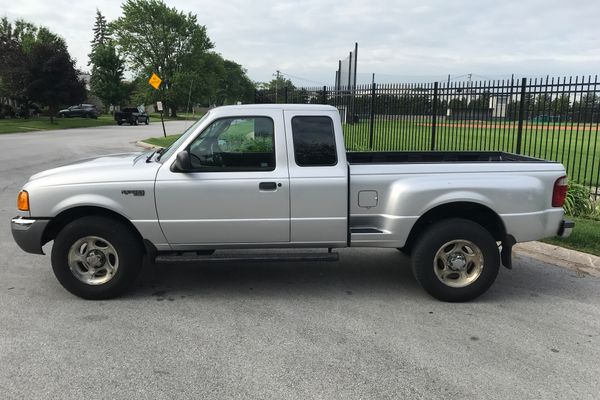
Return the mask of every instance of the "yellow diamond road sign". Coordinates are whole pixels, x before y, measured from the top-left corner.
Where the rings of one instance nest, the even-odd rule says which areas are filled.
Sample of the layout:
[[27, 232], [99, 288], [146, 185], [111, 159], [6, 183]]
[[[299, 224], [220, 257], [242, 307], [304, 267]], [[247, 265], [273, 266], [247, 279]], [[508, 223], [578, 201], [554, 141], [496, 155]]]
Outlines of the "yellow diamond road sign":
[[153, 73], [148, 82], [149, 82], [149, 84], [157, 90], [158, 90], [162, 81], [160, 77], [154, 73]]

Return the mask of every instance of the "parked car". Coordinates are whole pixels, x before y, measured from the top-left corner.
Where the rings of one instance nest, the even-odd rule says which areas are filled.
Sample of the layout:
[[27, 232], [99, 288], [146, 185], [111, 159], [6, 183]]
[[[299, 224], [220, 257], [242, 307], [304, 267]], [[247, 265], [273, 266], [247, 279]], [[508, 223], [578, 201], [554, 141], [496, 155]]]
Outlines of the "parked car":
[[127, 107], [122, 109], [114, 114], [114, 118], [118, 125], [122, 125], [123, 123], [127, 123], [131, 125], [137, 125], [140, 123], [149, 124], [149, 118], [148, 114], [144, 111], [142, 107], [134, 108], [136, 107]]
[[[574, 223], [562, 219], [567, 187], [565, 168], [560, 163], [500, 152], [346, 152], [338, 109], [326, 105], [274, 105], [221, 106], [208, 112], [168, 148], [157, 152], [121, 154], [86, 160], [33, 175], [18, 194], [18, 216], [12, 220], [12, 234], [19, 247], [30, 253], [43, 254], [42, 245], [53, 240], [51, 263], [57, 279], [68, 291], [87, 299], [111, 298], [123, 292], [134, 280], [145, 256], [154, 262], [295, 261], [334, 261], [339, 258], [333, 248], [356, 247], [398, 248], [411, 256], [412, 270], [418, 282], [430, 295], [445, 301], [467, 301], [484, 293], [496, 279], [501, 264], [512, 269], [511, 253], [513, 244], [556, 235], [569, 236]], [[268, 252], [270, 248], [309, 248], [322, 248], [322, 252]], [[260, 253], [221, 253], [219, 249], [260, 249]]]
[[91, 104], [80, 104], [78, 105], [72, 106], [66, 109], [63, 109], [58, 112], [58, 116], [62, 118], [80, 117], [89, 118], [97, 118], [100, 114], [95, 105]]

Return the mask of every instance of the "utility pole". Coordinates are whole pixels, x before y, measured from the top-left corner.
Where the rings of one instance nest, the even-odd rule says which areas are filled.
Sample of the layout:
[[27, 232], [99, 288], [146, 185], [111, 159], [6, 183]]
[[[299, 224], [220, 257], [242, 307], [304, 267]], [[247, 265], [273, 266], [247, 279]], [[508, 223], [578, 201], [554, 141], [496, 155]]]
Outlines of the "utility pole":
[[279, 70], [276, 70], [276, 74], [273, 74], [273, 76], [276, 76], [275, 89], [275, 103], [278, 103], [278, 82], [280, 78], [280, 74], [281, 74]]

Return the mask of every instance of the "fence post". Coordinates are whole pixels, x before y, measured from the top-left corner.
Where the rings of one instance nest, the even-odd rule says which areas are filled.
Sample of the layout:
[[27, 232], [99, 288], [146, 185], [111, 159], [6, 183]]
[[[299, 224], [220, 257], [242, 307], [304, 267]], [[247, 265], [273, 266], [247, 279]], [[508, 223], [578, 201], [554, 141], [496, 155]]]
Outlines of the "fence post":
[[516, 153], [521, 154], [522, 135], [523, 127], [525, 106], [526, 84], [526, 78], [522, 78], [520, 101], [519, 113], [518, 130]]
[[322, 104], [327, 104], [327, 90], [326, 86], [323, 86], [322, 95]]
[[285, 102], [287, 105], [288, 101], [288, 86], [285, 86], [284, 91], [284, 96]]
[[432, 129], [431, 134], [432, 132], [431, 141], [431, 151], [435, 151], [436, 135], [436, 127], [437, 111], [438, 85], [438, 81], [434, 82], [433, 102], [432, 113], [433, 113], [432, 118]]
[[376, 84], [377, 83], [372, 82], [371, 99], [370, 117], [369, 136], [369, 149], [372, 150], [373, 146], [374, 127], [375, 109]]

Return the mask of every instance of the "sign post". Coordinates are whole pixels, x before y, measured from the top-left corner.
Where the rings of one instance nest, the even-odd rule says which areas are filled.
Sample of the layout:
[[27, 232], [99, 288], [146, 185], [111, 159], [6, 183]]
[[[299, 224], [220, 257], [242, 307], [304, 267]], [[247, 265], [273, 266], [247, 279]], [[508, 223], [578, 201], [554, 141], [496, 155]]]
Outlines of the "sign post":
[[[154, 73], [153, 73], [151, 77], [149, 78], [148, 82], [155, 90], [159, 90], [162, 80], [159, 76]], [[164, 123], [163, 112], [163, 106], [162, 101], [158, 101], [157, 104], [157, 109], [160, 113], [161, 120], [163, 131], [164, 137], [166, 137], [166, 131]]]
[[164, 123], [163, 114], [163, 106], [162, 101], [158, 101], [157, 104], [157, 108], [160, 113], [162, 126], [164, 135], [165, 138], [166, 136], [166, 131]]

